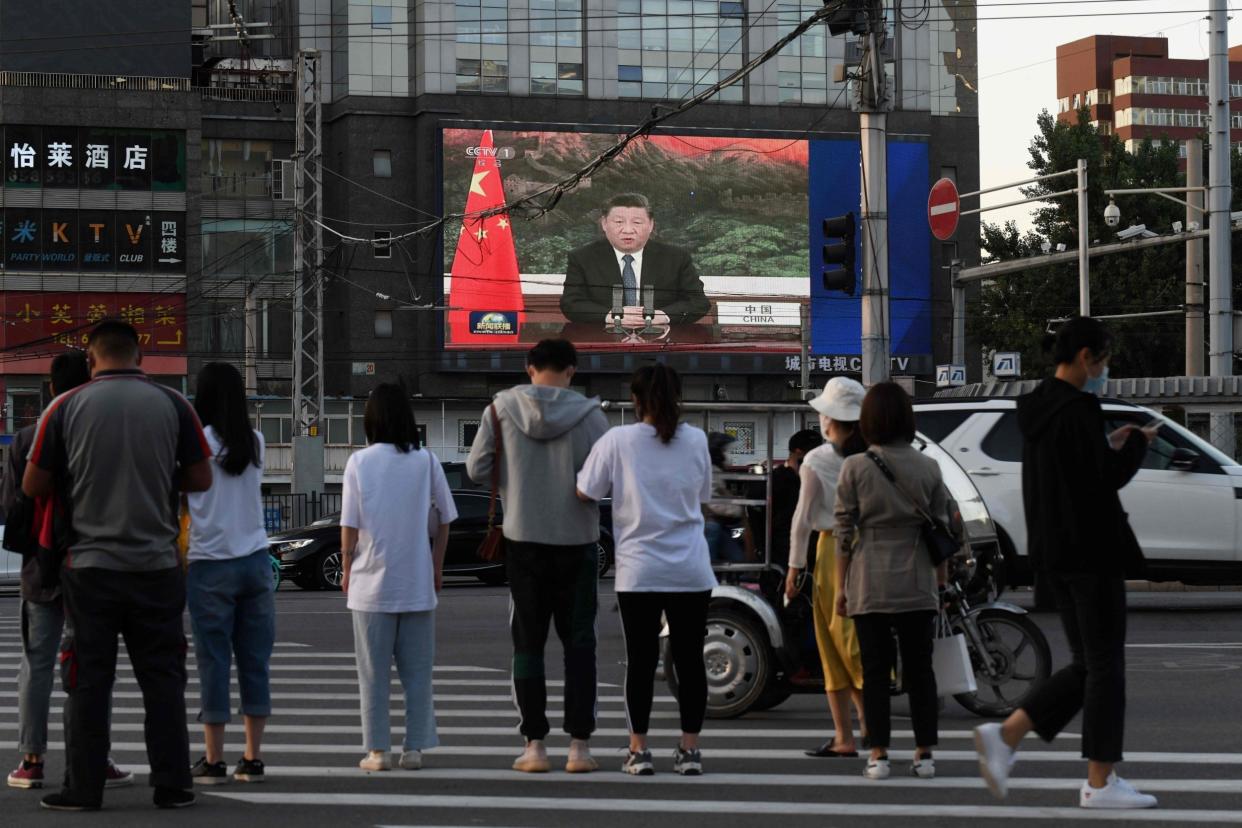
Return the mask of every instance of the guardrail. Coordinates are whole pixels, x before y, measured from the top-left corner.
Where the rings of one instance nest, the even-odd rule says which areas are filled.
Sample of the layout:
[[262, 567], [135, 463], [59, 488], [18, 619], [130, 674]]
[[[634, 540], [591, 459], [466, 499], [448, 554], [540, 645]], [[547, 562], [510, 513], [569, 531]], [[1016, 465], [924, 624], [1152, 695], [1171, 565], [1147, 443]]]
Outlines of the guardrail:
[[191, 86], [190, 78], [174, 77], [53, 73], [14, 71], [0, 71], [0, 86], [78, 89], [90, 90], [177, 91], [189, 91]]

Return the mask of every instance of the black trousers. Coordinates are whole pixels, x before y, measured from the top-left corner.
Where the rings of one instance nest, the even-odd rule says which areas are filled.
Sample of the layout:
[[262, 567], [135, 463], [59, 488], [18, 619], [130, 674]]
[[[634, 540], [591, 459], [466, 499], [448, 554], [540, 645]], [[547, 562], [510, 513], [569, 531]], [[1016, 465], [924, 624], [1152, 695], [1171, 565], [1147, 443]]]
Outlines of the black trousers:
[[61, 579], [69, 631], [62, 645], [61, 674], [67, 698], [64, 714], [66, 749], [65, 792], [75, 800], [96, 804], [102, 801], [110, 742], [109, 723], [110, 698], [116, 673], [118, 635], [122, 636], [143, 696], [145, 714], [144, 731], [153, 787], [191, 788], [185, 697], [187, 644], [181, 623], [185, 604], [185, 577], [180, 567], [154, 572], [126, 572], [92, 568], [62, 571]]
[[1046, 582], [1059, 610], [1072, 656], [1071, 663], [1051, 676], [1024, 706], [1039, 736], [1047, 741], [1053, 740], [1081, 710], [1083, 714], [1082, 757], [1101, 762], [1117, 762], [1122, 760], [1126, 698], [1125, 675], [1126, 602], [1124, 578], [1121, 574], [1109, 575], [1045, 573]]
[[903, 684], [909, 700], [916, 745], [930, 748], [938, 743], [938, 697], [932, 662], [935, 612], [928, 610], [898, 613], [871, 613], [852, 616], [859, 643], [863, 674], [864, 713], [870, 742], [873, 747], [888, 748], [891, 743], [891, 678], [895, 663], [894, 631], [900, 648]]
[[543, 740], [549, 732], [544, 654], [550, 627], [553, 623], [564, 650], [564, 730], [575, 739], [589, 739], [596, 726], [597, 669], [596, 665], [597, 565], [597, 544], [562, 546], [506, 541], [506, 565], [511, 594], [511, 631], [514, 648], [512, 671], [515, 698], [521, 716], [520, 731], [528, 740]]
[[627, 658], [624, 694], [628, 728], [632, 733], [642, 735], [648, 732], [654, 693], [654, 675], [660, 656], [660, 634], [664, 620], [668, 621], [673, 663], [664, 670], [675, 669], [678, 682], [678, 702], [682, 732], [694, 734], [701, 732], [707, 704], [707, 685], [704, 655], [707, 614], [711, 591], [695, 592], [617, 592]]

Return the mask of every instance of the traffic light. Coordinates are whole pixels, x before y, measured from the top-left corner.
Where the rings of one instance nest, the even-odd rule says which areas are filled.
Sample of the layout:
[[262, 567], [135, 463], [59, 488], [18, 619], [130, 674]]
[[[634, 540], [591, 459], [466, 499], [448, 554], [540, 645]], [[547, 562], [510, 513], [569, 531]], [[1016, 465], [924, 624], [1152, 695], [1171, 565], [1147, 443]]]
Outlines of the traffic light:
[[870, 25], [867, 0], [824, 0], [824, 5], [835, 5], [836, 9], [829, 13], [826, 21], [831, 36], [839, 36], [849, 32], [859, 35], [867, 34], [870, 29]]
[[841, 291], [853, 297], [856, 286], [855, 263], [855, 241], [856, 225], [854, 212], [850, 212], [844, 215], [823, 220], [823, 233], [825, 240], [823, 248], [823, 262], [825, 266], [822, 277], [824, 290]]

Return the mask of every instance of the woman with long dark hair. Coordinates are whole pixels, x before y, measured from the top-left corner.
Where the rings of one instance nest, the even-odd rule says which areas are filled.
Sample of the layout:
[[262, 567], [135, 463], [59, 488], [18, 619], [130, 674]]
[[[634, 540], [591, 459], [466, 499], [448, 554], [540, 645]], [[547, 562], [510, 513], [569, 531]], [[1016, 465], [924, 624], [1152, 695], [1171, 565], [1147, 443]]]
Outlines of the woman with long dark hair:
[[198, 374], [194, 404], [212, 452], [214, 469], [211, 489], [187, 495], [190, 518], [187, 595], [201, 687], [201, 720], [205, 731], [205, 755], [193, 766], [192, 775], [198, 784], [219, 784], [229, 781], [223, 753], [225, 724], [231, 720], [229, 691], [230, 655], [236, 656], [246, 748], [232, 775], [237, 781], [256, 782], [265, 778], [260, 748], [266, 720], [270, 713], [269, 664], [275, 637], [274, 585], [263, 518], [261, 484], [264, 447], [262, 435], [250, 426], [243, 377], [234, 366], [219, 362], [206, 364]]
[[682, 733], [672, 761], [676, 774], [699, 775], [703, 770], [698, 740], [706, 710], [707, 688], [703, 652], [708, 604], [716, 581], [709, 558], [701, 505], [711, 500], [711, 465], [706, 435], [701, 430], [681, 422], [681, 383], [676, 371], [659, 363], [638, 369], [631, 379], [631, 394], [638, 422], [610, 430], [596, 443], [577, 478], [578, 495], [585, 500], [598, 500], [611, 494], [617, 570], [615, 583], [627, 653], [625, 701], [630, 733], [629, 755], [621, 770], [637, 776], [655, 773], [647, 736], [654, 691], [654, 675], [659, 657], [662, 618], [669, 623], [673, 663], [679, 682], [678, 698]]
[[421, 768], [423, 750], [438, 745], [433, 703], [434, 617], [449, 529], [457, 513], [443, 468], [434, 454], [421, 447], [408, 395], [400, 384], [384, 383], [372, 390], [366, 405], [364, 423], [368, 446], [349, 457], [344, 474], [341, 519], [343, 586], [352, 613], [366, 756], [358, 763], [363, 770], [384, 771], [391, 769], [390, 690], [393, 661], [405, 693], [405, 735], [400, 767], [411, 771]]

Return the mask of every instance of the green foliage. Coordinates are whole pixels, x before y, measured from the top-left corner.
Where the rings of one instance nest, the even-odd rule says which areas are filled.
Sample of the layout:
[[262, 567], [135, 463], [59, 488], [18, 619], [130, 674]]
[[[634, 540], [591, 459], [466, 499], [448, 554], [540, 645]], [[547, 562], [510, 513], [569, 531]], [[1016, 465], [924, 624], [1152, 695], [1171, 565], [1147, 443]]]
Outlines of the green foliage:
[[[1089, 243], [1115, 242], [1115, 229], [1104, 225], [1105, 189], [1185, 186], [1185, 175], [1178, 170], [1177, 143], [1142, 142], [1131, 154], [1115, 136], [1100, 134], [1082, 111], [1076, 124], [1063, 123], [1045, 110], [1037, 119], [1038, 132], [1031, 143], [1029, 167], [1037, 176], [1074, 168], [1079, 157], [1087, 159], [1089, 182]], [[1074, 263], [1031, 269], [1001, 277], [983, 285], [968, 318], [971, 333], [985, 350], [1021, 350], [1027, 377], [1047, 376], [1052, 367], [1040, 346], [1051, 321], [1078, 312], [1078, 267]], [[1091, 259], [1091, 311], [1098, 316], [1177, 309], [1185, 299], [1185, 245], [1169, 245]], [[1161, 316], [1109, 322], [1116, 340], [1112, 372], [1114, 376], [1166, 376], [1184, 374], [1184, 316]], [[1012, 221], [1003, 226], [983, 222], [981, 245], [991, 261], [1040, 256], [1042, 243], [1078, 248], [1076, 194], [1051, 199], [1034, 213], [1033, 230], [1021, 235]], [[1185, 221], [1185, 207], [1155, 195], [1118, 196], [1123, 225], [1144, 224], [1153, 232], [1168, 233], [1174, 221]], [[1075, 187], [1073, 175], [1050, 180], [1022, 190], [1027, 197], [1046, 195]], [[1242, 166], [1235, 156], [1235, 180]]]

